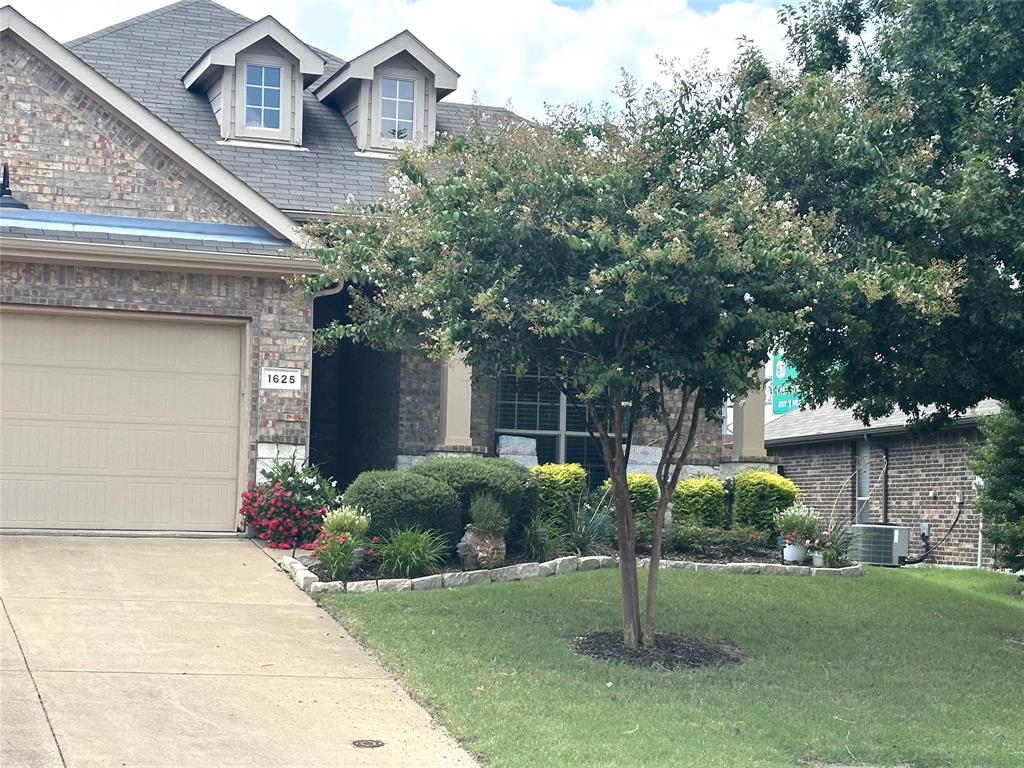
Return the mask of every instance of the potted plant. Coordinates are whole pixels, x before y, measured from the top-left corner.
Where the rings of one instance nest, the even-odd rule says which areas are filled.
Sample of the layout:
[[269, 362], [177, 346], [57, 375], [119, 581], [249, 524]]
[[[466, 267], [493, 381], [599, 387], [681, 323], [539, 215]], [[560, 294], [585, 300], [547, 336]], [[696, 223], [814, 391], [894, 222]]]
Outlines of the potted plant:
[[851, 541], [851, 534], [848, 526], [840, 525], [823, 529], [816, 538], [815, 555], [821, 558], [822, 565], [817, 567], [839, 568], [851, 564], [849, 553]]
[[814, 511], [799, 502], [797, 502], [776, 515], [775, 520], [779, 536], [783, 541], [783, 562], [799, 564], [803, 563], [807, 556], [808, 549], [814, 541], [818, 530], [818, 518]]
[[497, 567], [504, 563], [506, 555], [505, 536], [509, 527], [509, 518], [500, 501], [491, 494], [481, 493], [475, 495], [470, 502], [469, 511], [470, 522], [466, 527], [466, 532], [457, 548], [465, 570], [486, 569]]

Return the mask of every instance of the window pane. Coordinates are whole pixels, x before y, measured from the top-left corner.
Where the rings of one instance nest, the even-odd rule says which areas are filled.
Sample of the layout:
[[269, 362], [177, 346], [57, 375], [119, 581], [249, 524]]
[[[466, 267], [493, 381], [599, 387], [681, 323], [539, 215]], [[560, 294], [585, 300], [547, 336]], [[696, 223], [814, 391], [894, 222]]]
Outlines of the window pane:
[[608, 477], [599, 443], [596, 439], [588, 437], [571, 437], [566, 437], [566, 463], [578, 463], [588, 470], [589, 483], [592, 488], [596, 487]]
[[399, 119], [410, 122], [411, 123], [413, 119], [413, 106], [412, 102], [400, 101], [397, 102]]
[[514, 402], [503, 402], [499, 401], [497, 408], [497, 424], [498, 428], [509, 429], [516, 429], [516, 408]]
[[270, 129], [280, 129], [280, 110], [276, 109], [265, 109], [263, 113], [263, 127]]
[[391, 98], [393, 99], [397, 97], [398, 87], [398, 81], [393, 78], [388, 78], [386, 77], [381, 80], [382, 94], [383, 98]]
[[245, 111], [245, 123], [247, 127], [260, 127], [262, 124], [261, 116], [262, 110], [257, 107], [247, 107]]
[[265, 86], [280, 87], [281, 83], [281, 69], [278, 67], [263, 67], [263, 81]]
[[536, 435], [537, 447], [538, 463], [557, 463], [557, 447], [558, 439], [556, 436], [542, 435]]
[[248, 64], [246, 67], [246, 85], [262, 85], [263, 68], [257, 65]]
[[412, 138], [414, 134], [413, 126], [411, 122], [399, 120], [397, 124], [398, 132], [398, 138], [407, 140]]
[[264, 106], [275, 108], [280, 108], [280, 97], [281, 93], [280, 89], [274, 88], [266, 88], [263, 92]]
[[385, 119], [394, 119], [396, 116], [396, 101], [388, 99], [383, 99], [381, 105], [381, 116]]
[[560, 409], [558, 405], [539, 404], [538, 409], [538, 418], [539, 428], [545, 430], [553, 430], [557, 431], [559, 428], [559, 413]]
[[398, 80], [398, 97], [404, 100], [412, 101], [414, 97], [414, 82], [409, 80]]
[[257, 107], [262, 106], [262, 101], [263, 89], [257, 86], [251, 86], [251, 85], [246, 88], [246, 106], [253, 106]]

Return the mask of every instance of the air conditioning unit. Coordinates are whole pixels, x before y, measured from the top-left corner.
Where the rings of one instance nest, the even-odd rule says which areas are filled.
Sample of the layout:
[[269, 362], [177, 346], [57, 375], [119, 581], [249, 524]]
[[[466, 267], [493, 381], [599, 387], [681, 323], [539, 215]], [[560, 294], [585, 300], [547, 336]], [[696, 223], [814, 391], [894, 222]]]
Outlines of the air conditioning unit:
[[889, 566], [899, 566], [904, 564], [909, 554], [910, 529], [893, 525], [869, 524], [855, 524], [850, 527], [852, 537], [850, 555], [852, 560], [858, 563]]

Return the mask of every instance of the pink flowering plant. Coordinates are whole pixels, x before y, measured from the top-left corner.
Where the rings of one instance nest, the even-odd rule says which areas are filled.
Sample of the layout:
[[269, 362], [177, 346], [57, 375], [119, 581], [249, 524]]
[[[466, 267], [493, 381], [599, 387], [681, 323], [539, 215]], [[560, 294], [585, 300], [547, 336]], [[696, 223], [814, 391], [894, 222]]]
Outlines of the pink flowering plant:
[[257, 536], [271, 547], [283, 549], [295, 547], [310, 549], [321, 529], [325, 513], [337, 503], [338, 496], [334, 482], [322, 476], [315, 467], [297, 467], [288, 463], [281, 463], [264, 473], [264, 479], [257, 483], [251, 483], [242, 495], [241, 515], [246, 523], [254, 528]]
[[851, 564], [849, 553], [851, 542], [851, 533], [848, 526], [840, 524], [823, 528], [815, 537], [810, 549], [822, 556], [826, 567], [841, 567]]

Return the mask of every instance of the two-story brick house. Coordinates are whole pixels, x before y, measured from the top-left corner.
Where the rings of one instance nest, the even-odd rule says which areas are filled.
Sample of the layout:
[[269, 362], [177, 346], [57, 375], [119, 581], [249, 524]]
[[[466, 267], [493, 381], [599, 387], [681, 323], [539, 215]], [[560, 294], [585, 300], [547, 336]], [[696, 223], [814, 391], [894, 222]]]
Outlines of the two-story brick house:
[[[501, 434], [535, 437], [540, 460], [579, 460], [596, 467], [598, 456], [571, 403], [541, 383], [519, 385], [461, 367], [345, 344], [329, 358], [313, 355], [312, 327], [345, 316], [345, 292], [311, 298], [288, 281], [317, 267], [295, 254], [303, 222], [328, 215], [349, 196], [368, 202], [384, 193], [395, 150], [491, 120], [515, 118], [506, 110], [448, 102], [459, 74], [407, 30], [347, 61], [309, 46], [270, 16], [256, 22], [207, 0], [183, 0], [62, 45], [9, 6], [0, 10], [0, 155], [10, 165], [11, 191], [0, 210], [3, 441], [0, 471], [0, 525], [7, 528], [232, 531], [237, 527], [237, 494], [267, 461], [313, 459], [343, 483], [364, 468], [401, 466], [434, 452], [494, 454]], [[707, 424], [694, 463], [718, 464], [717, 425]]]

